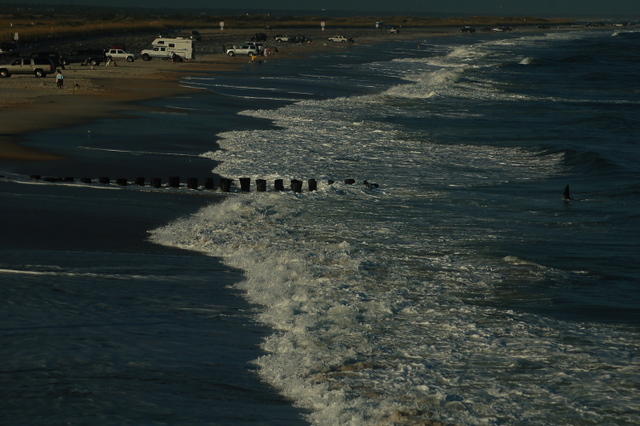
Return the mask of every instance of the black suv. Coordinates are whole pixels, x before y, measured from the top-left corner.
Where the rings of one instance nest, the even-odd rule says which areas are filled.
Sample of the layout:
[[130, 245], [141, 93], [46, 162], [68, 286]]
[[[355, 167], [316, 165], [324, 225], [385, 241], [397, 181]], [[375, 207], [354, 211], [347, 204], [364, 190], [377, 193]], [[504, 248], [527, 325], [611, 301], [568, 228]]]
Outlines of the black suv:
[[84, 50], [75, 50], [61, 57], [61, 63], [64, 65], [68, 65], [72, 63], [76, 63], [89, 64], [93, 66], [99, 65], [102, 62], [106, 62], [106, 56], [104, 50], [100, 49], [88, 49]]
[[252, 36], [251, 37], [251, 41], [266, 41], [267, 39], [267, 35], [264, 33], [257, 33]]
[[20, 54], [20, 50], [16, 42], [3, 42], [1, 43], [0, 44], [0, 56], [17, 56]]
[[47, 58], [51, 59], [55, 66], [59, 67], [63, 66], [62, 59], [60, 55], [56, 52], [36, 52], [38, 53], [33, 53], [29, 56], [32, 58]]

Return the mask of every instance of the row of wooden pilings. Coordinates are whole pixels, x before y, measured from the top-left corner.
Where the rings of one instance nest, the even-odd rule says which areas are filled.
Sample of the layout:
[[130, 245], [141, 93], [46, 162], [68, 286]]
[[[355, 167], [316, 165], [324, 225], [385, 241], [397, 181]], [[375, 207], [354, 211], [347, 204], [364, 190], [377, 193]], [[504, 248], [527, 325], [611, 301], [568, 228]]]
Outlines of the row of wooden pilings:
[[[40, 180], [48, 182], [75, 182], [74, 177], [42, 177], [39, 175], [30, 175], [31, 180]], [[112, 181], [119, 186], [127, 186], [131, 183], [143, 187], [147, 185], [145, 177], [138, 177], [132, 183], [126, 178], [118, 178]], [[234, 180], [226, 178], [220, 178], [219, 185], [220, 191], [225, 192], [231, 192]], [[100, 177], [96, 180], [91, 178], [80, 178], [81, 183], [91, 184], [96, 181], [100, 184], [111, 184], [112, 180], [108, 177]], [[291, 191], [298, 193], [303, 192], [303, 180], [291, 179], [290, 184]], [[239, 178], [240, 187], [240, 191], [245, 192], [251, 192], [251, 178]], [[267, 192], [267, 181], [264, 179], [255, 179], [255, 190], [258, 192]], [[182, 188], [180, 177], [170, 175], [167, 186], [171, 188]], [[187, 179], [185, 186], [186, 188], [195, 190], [200, 189], [198, 178], [192, 177]], [[203, 189], [208, 190], [216, 190], [213, 176], [204, 179]], [[308, 191], [313, 192], [318, 190], [318, 181], [315, 179], [307, 179], [307, 185]], [[273, 191], [284, 191], [285, 188], [283, 179], [274, 179]], [[148, 185], [153, 188], [161, 188], [163, 185], [161, 178], [151, 178]], [[356, 184], [355, 179], [345, 179], [344, 183], [349, 185]], [[369, 188], [378, 187], [365, 181], [362, 183]], [[333, 185], [335, 180], [327, 180], [328, 185]]]

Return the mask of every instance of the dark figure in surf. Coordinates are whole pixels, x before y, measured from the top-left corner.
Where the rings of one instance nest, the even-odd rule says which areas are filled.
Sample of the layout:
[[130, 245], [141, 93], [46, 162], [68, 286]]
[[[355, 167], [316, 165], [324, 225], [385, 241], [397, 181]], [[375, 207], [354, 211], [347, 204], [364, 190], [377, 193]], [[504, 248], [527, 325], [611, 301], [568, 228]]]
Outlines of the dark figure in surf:
[[375, 183], [369, 183], [366, 179], [363, 183], [366, 188], [369, 189], [374, 189], [379, 187], [379, 185]]
[[564, 189], [564, 191], [563, 196], [565, 201], [572, 200], [571, 195], [570, 197], [570, 192], [569, 185], [566, 185]]

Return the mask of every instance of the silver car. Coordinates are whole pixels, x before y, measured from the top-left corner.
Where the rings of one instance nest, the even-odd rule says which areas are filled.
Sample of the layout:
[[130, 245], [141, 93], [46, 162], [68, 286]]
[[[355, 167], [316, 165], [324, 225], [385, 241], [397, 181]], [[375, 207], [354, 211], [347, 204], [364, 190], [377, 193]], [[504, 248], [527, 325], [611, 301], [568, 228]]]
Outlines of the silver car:
[[242, 55], [246, 55], [250, 56], [259, 55], [260, 51], [260, 45], [255, 43], [246, 43], [238, 47], [234, 47], [226, 50], [226, 54], [230, 56]]

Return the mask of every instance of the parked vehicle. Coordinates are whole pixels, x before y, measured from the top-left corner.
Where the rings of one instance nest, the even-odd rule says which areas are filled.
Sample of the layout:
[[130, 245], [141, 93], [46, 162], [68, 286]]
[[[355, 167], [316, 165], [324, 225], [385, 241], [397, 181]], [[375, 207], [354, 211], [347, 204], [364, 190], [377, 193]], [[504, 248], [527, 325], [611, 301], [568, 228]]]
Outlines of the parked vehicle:
[[63, 66], [62, 59], [58, 52], [35, 52], [37, 53], [33, 53], [29, 56], [32, 58], [43, 58], [43, 57], [51, 59], [54, 64], [55, 67], [59, 67]]
[[467, 25], [467, 26], [462, 27], [460, 30], [460, 32], [465, 33], [475, 33], [476, 31], [477, 30], [473, 27]]
[[392, 27], [390, 28], [389, 28], [388, 32], [391, 34], [396, 34], [400, 32], [400, 30], [398, 28]]
[[149, 61], [155, 58], [166, 59], [171, 58], [172, 54], [174, 51], [166, 47], [154, 47], [150, 49], [146, 49], [141, 51], [141, 58], [145, 61]]
[[165, 58], [163, 59], [171, 58], [174, 54], [186, 59], [194, 59], [193, 40], [181, 37], [169, 38], [160, 37], [153, 40], [151, 49], [146, 49], [141, 51], [140, 54], [143, 60], [148, 61], [154, 58]]
[[231, 48], [226, 50], [226, 54], [232, 57], [238, 55], [245, 55], [251, 56], [260, 54], [260, 46], [256, 43], [246, 43], [240, 46]]
[[334, 42], [339, 43], [343, 43], [352, 42], [354, 41], [350, 38], [345, 37], [340, 35], [336, 36], [330, 37], [329, 36], [328, 41], [334, 43]]
[[105, 62], [106, 58], [104, 50], [98, 49], [85, 49], [83, 50], [74, 50], [67, 54], [62, 55], [61, 61], [63, 65], [68, 65], [72, 63], [76, 63], [89, 64], [93, 66], [99, 65], [101, 62]]
[[52, 61], [47, 57], [43, 57], [39, 58], [5, 58], [0, 64], [0, 77], [7, 78], [14, 74], [32, 74], [39, 78], [45, 77], [48, 74], [55, 72], [55, 67]]
[[165, 59], [169, 57], [170, 52], [168, 52], [166, 47], [154, 47], [150, 49], [145, 49], [140, 52], [141, 58], [145, 61], [149, 61], [155, 58], [161, 58]]
[[286, 35], [276, 35], [275, 37], [274, 35], [274, 40], [282, 43], [283, 42], [289, 42], [290, 37]]
[[305, 43], [307, 40], [305, 36], [303, 35], [296, 35], [294, 36], [289, 38], [289, 42], [296, 43]]
[[189, 37], [189, 38], [193, 40], [200, 41], [202, 40], [202, 37], [199, 31], [194, 31], [196, 30], [192, 31]]
[[136, 58], [135, 54], [129, 53], [127, 52], [122, 49], [110, 49], [105, 53], [107, 60], [125, 60], [128, 62], [133, 62]]
[[14, 42], [4, 42], [0, 43], [0, 56], [17, 56], [20, 54], [20, 50], [18, 44]]

